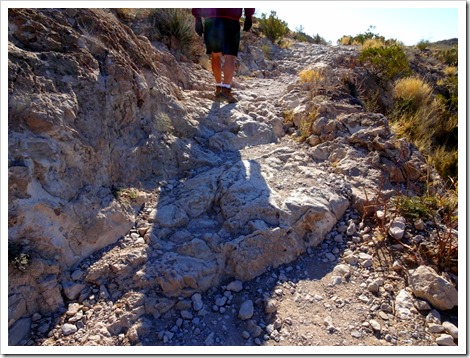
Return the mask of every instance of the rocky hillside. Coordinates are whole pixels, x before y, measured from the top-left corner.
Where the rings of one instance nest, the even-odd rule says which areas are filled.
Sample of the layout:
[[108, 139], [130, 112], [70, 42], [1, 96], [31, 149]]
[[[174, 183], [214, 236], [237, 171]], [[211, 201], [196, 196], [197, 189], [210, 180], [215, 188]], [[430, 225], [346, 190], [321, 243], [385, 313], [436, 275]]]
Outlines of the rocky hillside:
[[[254, 287], [275, 268], [282, 268], [280, 283], [299, 282], [297, 258], [319, 256], [329, 273], [341, 262], [346, 266], [337, 277], [350, 277], [351, 271], [383, 273], [369, 248], [386, 240], [389, 230], [393, 243], [409, 249], [414, 241], [434, 244], [429, 222], [414, 223], [387, 212], [388, 199], [398, 193], [419, 194], [431, 179], [438, 189], [441, 179], [428, 167], [416, 147], [392, 134], [386, 116], [366, 111], [357, 93], [344, 85], [344, 78], [368, 79], [357, 63], [357, 48], [294, 43], [284, 50], [250, 34], [243, 35], [234, 89], [240, 101], [233, 105], [213, 100], [212, 74], [201, 64], [179, 60], [161, 42], [150, 42], [144, 31], [136, 31], [104, 9], [9, 9], [9, 103], [8, 133], [9, 215], [9, 344], [78, 345], [197, 344], [202, 342], [178, 339], [185, 322], [202, 312], [206, 295], [215, 295], [218, 287], [226, 288], [213, 311], [230, 310], [232, 292], [241, 292], [244, 280]], [[394, 267], [405, 282], [399, 289], [427, 301], [438, 310], [450, 310], [457, 306], [456, 276], [452, 272], [441, 277], [422, 260], [407, 268], [402, 259]], [[298, 73], [309, 65], [324, 70], [330, 79], [328, 88], [314, 89], [299, 81]], [[280, 345], [268, 324], [253, 323], [241, 333], [244, 344], [262, 344], [260, 329]], [[261, 301], [234, 299], [233, 305], [240, 304], [239, 320], [249, 320], [257, 306], [269, 301], [265, 292]], [[203, 344], [242, 344], [236, 340], [223, 341], [205, 326], [197, 327]], [[316, 119], [306, 142], [299, 141], [303, 121], [315, 110]], [[371, 294], [397, 296], [399, 287], [379, 290], [386, 282], [381, 280]], [[152, 326], [171, 321], [177, 311], [176, 331]], [[381, 332], [370, 322], [361, 328]], [[444, 292], [432, 292], [436, 280]], [[269, 59], [260, 48], [270, 46]], [[423, 343], [435, 344], [429, 336]], [[299, 336], [283, 343], [298, 342]], [[454, 345], [455, 331], [448, 341]]]

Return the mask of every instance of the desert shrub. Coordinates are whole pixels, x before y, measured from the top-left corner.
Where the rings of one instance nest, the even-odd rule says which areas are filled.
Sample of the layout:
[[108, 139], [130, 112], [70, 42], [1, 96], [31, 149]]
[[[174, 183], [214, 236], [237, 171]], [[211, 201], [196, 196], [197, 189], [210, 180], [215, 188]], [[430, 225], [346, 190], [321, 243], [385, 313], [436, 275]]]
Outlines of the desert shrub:
[[288, 35], [290, 31], [286, 22], [278, 18], [275, 11], [271, 11], [269, 17], [264, 13], [260, 16], [262, 17], [258, 19], [262, 33], [273, 43], [280, 44], [283, 38]]
[[458, 66], [458, 48], [456, 47], [452, 47], [454, 48], [448, 49], [438, 50], [436, 56], [437, 58], [445, 64], [449, 66]]
[[431, 43], [427, 40], [420, 40], [416, 45], [417, 48], [421, 50], [424, 50], [428, 48], [430, 44]]
[[299, 72], [299, 77], [301, 82], [308, 83], [318, 83], [322, 82], [325, 78], [325, 77], [322, 70], [320, 69], [308, 68]]
[[369, 48], [377, 48], [384, 47], [385, 45], [384, 41], [383, 41], [380, 39], [369, 39], [365, 40], [361, 47], [362, 50], [365, 50]]
[[401, 110], [412, 111], [417, 110], [420, 106], [424, 105], [430, 101], [432, 92], [432, 87], [421, 79], [417, 77], [408, 77], [397, 80], [395, 83], [392, 92], [393, 96]]
[[312, 36], [309, 35], [304, 32], [303, 26], [301, 26], [297, 28], [293, 35], [293, 39], [298, 41], [301, 42], [306, 42], [315, 44], [326, 45], [329, 43], [322, 37], [317, 33], [316, 35]]
[[365, 41], [373, 39], [385, 42], [385, 38], [382, 36], [372, 31], [375, 29], [375, 26], [369, 26], [369, 27], [366, 32], [356, 35], [357, 36], [344, 35], [338, 40], [337, 41], [338, 44], [345, 45], [363, 45]]
[[189, 9], [177, 8], [163, 8], [161, 9], [155, 9], [153, 16], [153, 21], [154, 27], [158, 33], [157, 36], [161, 38], [161, 40], [173, 50], [179, 50], [186, 55], [190, 55], [193, 50], [195, 41], [194, 22], [194, 18]]
[[312, 126], [314, 122], [318, 119], [319, 115], [318, 109], [317, 107], [313, 107], [309, 112], [307, 116], [301, 119], [299, 126], [299, 131], [300, 135], [299, 140], [302, 141], [306, 140], [312, 133]]
[[458, 71], [457, 67], [453, 66], [446, 66], [443, 71], [446, 76], [456, 76], [458, 72]]
[[395, 43], [394, 43], [380, 47], [371, 47], [361, 50], [359, 59], [371, 72], [375, 76], [379, 83], [385, 84], [392, 80], [411, 74], [410, 66], [406, 55], [401, 45]]

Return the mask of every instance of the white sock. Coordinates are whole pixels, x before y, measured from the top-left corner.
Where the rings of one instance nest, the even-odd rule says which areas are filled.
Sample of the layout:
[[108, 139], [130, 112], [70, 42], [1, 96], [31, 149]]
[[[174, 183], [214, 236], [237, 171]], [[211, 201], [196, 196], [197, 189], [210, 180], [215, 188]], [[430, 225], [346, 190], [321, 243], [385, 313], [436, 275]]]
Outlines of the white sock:
[[226, 88], [230, 89], [231, 88], [230, 84], [227, 84], [221, 83], [217, 85], [220, 87]]

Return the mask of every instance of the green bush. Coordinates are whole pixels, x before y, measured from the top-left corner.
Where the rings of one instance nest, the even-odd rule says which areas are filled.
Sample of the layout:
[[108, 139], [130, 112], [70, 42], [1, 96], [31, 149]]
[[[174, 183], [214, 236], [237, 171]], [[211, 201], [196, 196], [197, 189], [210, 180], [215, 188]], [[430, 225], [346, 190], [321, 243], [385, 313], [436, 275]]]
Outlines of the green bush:
[[262, 14], [259, 20], [258, 19], [262, 33], [273, 43], [279, 44], [285, 36], [289, 34], [290, 31], [286, 22], [278, 19], [275, 11], [271, 11], [269, 18], [265, 13]]
[[423, 50], [427, 49], [429, 47], [430, 43], [428, 40], [420, 40], [417, 44], [418, 49]]
[[365, 33], [359, 34], [355, 36], [345, 35], [341, 38], [336, 41], [340, 45], [362, 45], [367, 40], [378, 40], [382, 42], [385, 42], [385, 38], [382, 36], [371, 31], [376, 28], [374, 27], [376, 26], [369, 26], [368, 30]]
[[381, 47], [371, 47], [361, 50], [359, 59], [364, 65], [370, 69], [373, 75], [383, 84], [401, 77], [411, 74], [410, 66], [405, 52], [399, 44], [393, 42], [389, 45], [385, 45]]

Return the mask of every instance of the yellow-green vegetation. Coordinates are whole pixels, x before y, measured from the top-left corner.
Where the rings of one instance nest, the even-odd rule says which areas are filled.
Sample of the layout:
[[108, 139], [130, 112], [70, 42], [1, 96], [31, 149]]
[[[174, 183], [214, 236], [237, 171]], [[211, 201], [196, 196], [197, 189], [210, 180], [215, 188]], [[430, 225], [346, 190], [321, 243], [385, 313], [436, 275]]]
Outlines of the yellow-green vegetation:
[[397, 80], [394, 85], [392, 92], [393, 97], [399, 106], [401, 111], [408, 111], [419, 108], [421, 106], [428, 104], [431, 98], [432, 90], [431, 86], [420, 78], [412, 76], [410, 77], [402, 78]]
[[301, 82], [307, 83], [311, 83], [315, 84], [320, 83], [325, 80], [325, 77], [322, 70], [320, 69], [308, 68], [299, 72], [299, 77]]
[[26, 251], [24, 246], [20, 243], [16, 242], [8, 241], [8, 262], [16, 268], [21, 271], [25, 271], [31, 263], [31, 258], [30, 254]]
[[429, 164], [433, 165], [444, 179], [456, 179], [458, 166], [457, 137], [458, 124], [457, 113], [457, 92], [455, 87], [455, 95], [448, 98], [442, 95], [433, 96], [433, 89], [431, 85], [416, 77], [408, 77], [396, 81], [392, 91], [394, 99], [394, 107], [390, 115], [394, 131], [400, 136], [405, 137], [416, 145], [425, 156]]
[[119, 202], [124, 204], [128, 204], [133, 200], [135, 200], [138, 196], [139, 192], [137, 189], [133, 188], [125, 188], [119, 189], [113, 186], [111, 190], [114, 196]]
[[155, 9], [152, 15], [154, 27], [158, 32], [158, 36], [159, 34], [171, 49], [179, 49], [184, 55], [190, 55], [193, 50], [196, 37], [194, 29], [194, 18], [191, 13], [190, 9], [174, 8], [165, 8], [161, 9]]
[[291, 109], [290, 109], [283, 112], [283, 123], [285, 124], [289, 124], [293, 123], [294, 119], [294, 111]]
[[366, 50], [370, 48], [378, 48], [383, 47], [385, 46], [385, 42], [382, 39], [376, 38], [372, 39], [369, 39], [365, 40], [361, 47], [362, 50]]
[[288, 35], [290, 31], [286, 22], [278, 18], [275, 11], [271, 11], [269, 18], [264, 12], [258, 20], [262, 32], [272, 43], [281, 44], [284, 37]]
[[317, 107], [313, 107], [307, 116], [301, 119], [299, 126], [299, 130], [300, 134], [299, 140], [302, 141], [306, 140], [312, 133], [312, 125], [318, 118], [319, 114], [318, 109]]

